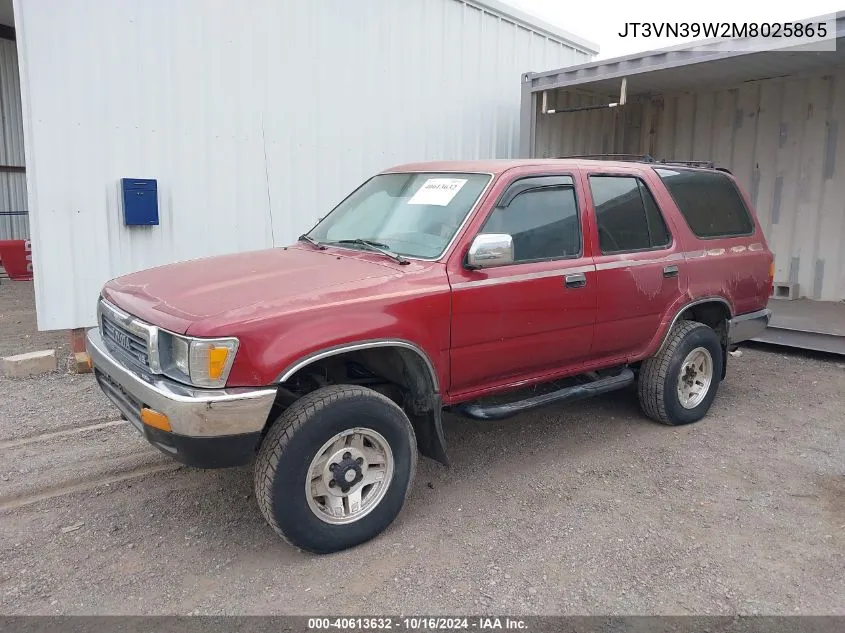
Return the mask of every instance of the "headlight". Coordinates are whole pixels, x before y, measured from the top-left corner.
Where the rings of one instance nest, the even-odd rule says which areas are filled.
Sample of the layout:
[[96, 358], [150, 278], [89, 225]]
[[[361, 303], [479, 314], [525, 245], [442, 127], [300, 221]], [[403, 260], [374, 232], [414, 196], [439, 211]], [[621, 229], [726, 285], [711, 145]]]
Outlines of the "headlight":
[[168, 377], [200, 387], [224, 387], [238, 347], [238, 340], [234, 338], [208, 339], [198, 339], [182, 336], [159, 330], [159, 349], [162, 371]]
[[174, 336], [170, 338], [172, 342], [170, 347], [172, 365], [185, 376], [190, 376], [189, 365], [189, 357], [190, 345], [189, 341], [181, 337]]

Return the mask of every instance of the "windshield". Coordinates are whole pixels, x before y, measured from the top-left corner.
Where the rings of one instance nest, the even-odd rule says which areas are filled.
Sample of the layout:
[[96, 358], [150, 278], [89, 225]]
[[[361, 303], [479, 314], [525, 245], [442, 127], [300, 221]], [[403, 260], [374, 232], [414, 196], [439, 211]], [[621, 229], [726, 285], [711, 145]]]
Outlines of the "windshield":
[[338, 206], [313, 229], [307, 235], [320, 243], [332, 244], [343, 242], [342, 247], [359, 248], [366, 245], [348, 243], [352, 240], [363, 240], [374, 243], [396, 254], [422, 258], [437, 258], [442, 254], [491, 178], [487, 174], [453, 173], [394, 173], [377, 175], [365, 183]]

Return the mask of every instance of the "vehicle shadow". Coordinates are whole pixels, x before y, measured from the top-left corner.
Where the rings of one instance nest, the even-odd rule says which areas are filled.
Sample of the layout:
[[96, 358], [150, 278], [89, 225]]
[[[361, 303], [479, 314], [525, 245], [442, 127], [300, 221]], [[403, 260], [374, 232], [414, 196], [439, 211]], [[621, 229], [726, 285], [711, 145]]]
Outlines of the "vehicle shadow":
[[649, 429], [656, 425], [640, 412], [635, 389], [631, 387], [580, 401], [554, 404], [499, 421], [476, 421], [448, 413], [444, 415], [444, 431], [453, 468], [473, 467], [488, 460], [489, 455], [506, 454], [515, 459], [532, 458], [552, 452], [561, 460], [597, 442], [617, 439], [636, 428]]
[[[633, 434], [664, 432], [666, 427], [650, 421], [640, 412], [635, 388], [628, 388], [579, 402], [552, 405], [502, 421], [484, 422], [470, 420], [448, 413], [444, 414], [444, 427], [451, 464], [448, 468], [427, 458], [420, 456], [415, 480], [406, 507], [417, 506], [415, 511], [425, 514], [436, 511], [437, 497], [429, 494], [432, 490], [472, 482], [479, 468], [483, 468], [489, 480], [504, 479], [516, 468], [531, 470], [547, 463], [558, 463], [565, 471], [567, 460], [577, 460], [581, 454], [600, 449], [603, 442], [618, 442]], [[205, 503], [239, 508], [237, 514], [245, 521], [263, 523], [252, 489], [252, 465], [243, 468], [214, 471], [184, 469], [186, 473], [201, 474], [206, 480]], [[266, 532], [276, 538], [268, 526]]]
[[[505, 478], [516, 466], [524, 468], [551, 460], [561, 464], [603, 441], [616, 441], [626, 434], [657, 426], [639, 412], [634, 389], [625, 389], [584, 401], [550, 406], [498, 422], [478, 422], [445, 413], [444, 424], [451, 464], [449, 469], [429, 459], [420, 458], [414, 483], [406, 507], [416, 506], [415, 514], [436, 512], [437, 496], [426, 494], [436, 489], [473, 482], [472, 474], [483, 466], [489, 479]], [[264, 522], [254, 497], [252, 464], [241, 468], [214, 470], [202, 470], [185, 467], [173, 474], [171, 489], [180, 488], [179, 496], [195, 499], [188, 508], [190, 517], [205, 524], [209, 530], [232, 531], [233, 520], [241, 532], [247, 525], [252, 536], [271, 545], [279, 539]], [[226, 525], [210, 526], [222, 518]], [[227, 509], [221, 516], [220, 507]]]

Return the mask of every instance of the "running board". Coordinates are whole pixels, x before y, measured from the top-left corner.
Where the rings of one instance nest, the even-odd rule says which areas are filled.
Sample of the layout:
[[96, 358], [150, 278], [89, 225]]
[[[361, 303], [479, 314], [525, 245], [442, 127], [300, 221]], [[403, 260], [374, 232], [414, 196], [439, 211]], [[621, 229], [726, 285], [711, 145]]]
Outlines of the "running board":
[[626, 387], [634, 382], [635, 378], [633, 371], [629, 368], [624, 368], [619, 374], [596, 380], [587, 384], [577, 385], [523, 400], [505, 404], [483, 405], [475, 403], [461, 403], [450, 408], [452, 412], [472, 419], [488, 421], [505, 419], [524, 412], [554, 403], [579, 400]]

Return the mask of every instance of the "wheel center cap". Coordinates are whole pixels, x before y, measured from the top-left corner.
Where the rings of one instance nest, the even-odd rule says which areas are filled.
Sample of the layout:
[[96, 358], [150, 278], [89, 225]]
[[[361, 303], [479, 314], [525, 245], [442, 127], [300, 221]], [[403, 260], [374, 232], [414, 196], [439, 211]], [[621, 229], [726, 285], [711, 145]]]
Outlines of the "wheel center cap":
[[[330, 489], [336, 485], [340, 492], [345, 494], [364, 477], [362, 469], [363, 462], [363, 458], [357, 457], [351, 450], [347, 450], [335, 456], [336, 461], [332, 461], [329, 466], [326, 475], [327, 479], [326, 482]], [[361, 464], [357, 461], [361, 459]]]

